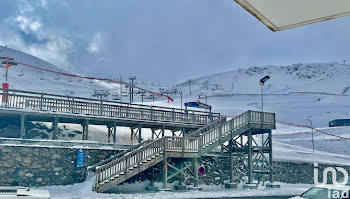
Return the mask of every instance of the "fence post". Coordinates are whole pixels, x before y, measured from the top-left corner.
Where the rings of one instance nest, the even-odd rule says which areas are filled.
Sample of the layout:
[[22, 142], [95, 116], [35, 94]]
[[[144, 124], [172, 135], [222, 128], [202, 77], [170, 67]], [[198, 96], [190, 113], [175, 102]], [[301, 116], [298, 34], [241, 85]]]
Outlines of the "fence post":
[[175, 111], [173, 107], [172, 112], [172, 121], [174, 124], [175, 120]]
[[192, 123], [195, 124], [195, 115], [193, 110], [192, 115]]
[[129, 103], [127, 106], [126, 117], [129, 118], [129, 108], [130, 110]]
[[72, 103], [71, 110], [73, 114], [75, 109], [74, 107], [75, 105], [74, 101], [74, 97], [72, 97]]
[[7, 108], [8, 107], [9, 95], [9, 90], [8, 89], [4, 90], [6, 91], [6, 95], [4, 96], [6, 96], [5, 101], [5, 107]]
[[125, 176], [127, 175], [128, 163], [128, 159], [126, 155], [125, 157]]
[[251, 120], [251, 112], [249, 109], [248, 114], [248, 119], [247, 123], [249, 128], [250, 128]]
[[184, 157], [185, 145], [184, 141], [185, 143], [185, 137], [180, 137], [181, 141], [181, 146], [182, 144], [181, 148], [182, 146], [182, 157]]
[[150, 112], [151, 110], [150, 115], [150, 120], [153, 121], [153, 106], [151, 106]]
[[40, 109], [42, 112], [43, 108], [43, 93], [41, 93], [40, 104]]

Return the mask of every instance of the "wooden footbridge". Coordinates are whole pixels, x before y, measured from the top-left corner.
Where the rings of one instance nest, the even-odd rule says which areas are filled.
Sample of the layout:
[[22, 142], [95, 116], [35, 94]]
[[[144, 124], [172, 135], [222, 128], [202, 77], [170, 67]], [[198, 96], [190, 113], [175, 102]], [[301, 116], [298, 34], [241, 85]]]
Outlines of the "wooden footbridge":
[[43, 93], [39, 93], [16, 90], [2, 90], [0, 101], [0, 117], [15, 117], [21, 119], [21, 138], [25, 138], [26, 126], [26, 121], [33, 121], [52, 122], [53, 128], [52, 139], [55, 139], [58, 131], [58, 123], [68, 123], [81, 124], [83, 132], [83, 139], [87, 141], [89, 125], [106, 125], [108, 128], [108, 140], [112, 140], [116, 142], [117, 126], [130, 127], [132, 136], [136, 137], [140, 143], [142, 128], [151, 128], [153, 133], [151, 137], [159, 137], [164, 134], [165, 129], [174, 132], [179, 131], [184, 134], [195, 130], [221, 118], [220, 114], [192, 110], [186, 111], [181, 109], [135, 104], [131, 104], [70, 96], [66, 96]]
[[[121, 153], [95, 165], [90, 166], [89, 170], [96, 174], [95, 191], [100, 192], [107, 192], [117, 185], [146, 170], [151, 168], [150, 187], [154, 186], [154, 166], [162, 162], [163, 168], [163, 188], [167, 189], [169, 179], [176, 177], [181, 178], [185, 175], [194, 180], [194, 187], [198, 187], [198, 163], [201, 157], [213, 153], [229, 156], [230, 172], [230, 182], [228, 187], [232, 187], [234, 171], [233, 157], [236, 156], [244, 166], [244, 171], [248, 177], [247, 187], [254, 187], [253, 180], [255, 175], [268, 176], [268, 181], [273, 182], [272, 139], [271, 130], [276, 128], [275, 114], [271, 113], [252, 111], [248, 111], [230, 120], [217, 114], [197, 111], [186, 111], [180, 109], [119, 103], [108, 101], [101, 101], [90, 99], [37, 93], [11, 90], [6, 90], [2, 95], [1, 99], [0, 116], [21, 118], [21, 136], [25, 138], [25, 121], [52, 121], [54, 126], [53, 139], [59, 122], [83, 124], [83, 139], [88, 139], [88, 124], [105, 125], [109, 126], [109, 133], [115, 143], [117, 126], [128, 126], [132, 129], [137, 127], [139, 135], [139, 144]], [[160, 129], [163, 134], [156, 139], [141, 142], [141, 128]], [[164, 129], [182, 131], [182, 136], [164, 137]], [[179, 165], [170, 165], [170, 158], [178, 160]], [[174, 170], [170, 175], [169, 169]], [[258, 135], [261, 139], [257, 140]]]

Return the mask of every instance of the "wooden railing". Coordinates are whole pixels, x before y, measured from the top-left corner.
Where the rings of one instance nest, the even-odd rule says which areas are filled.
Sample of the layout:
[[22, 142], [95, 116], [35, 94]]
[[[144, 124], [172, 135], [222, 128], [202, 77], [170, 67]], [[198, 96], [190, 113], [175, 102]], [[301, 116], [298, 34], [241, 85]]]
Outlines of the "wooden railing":
[[217, 127], [217, 126], [222, 124], [226, 122], [227, 118], [224, 116], [220, 117], [222, 118], [216, 120], [209, 124], [187, 135], [189, 137], [199, 137], [200, 135], [205, 133], [206, 132], [210, 131], [212, 129]]
[[164, 136], [163, 138], [152, 142], [146, 145], [139, 149], [126, 154], [123, 156], [107, 163], [101, 166], [97, 166], [95, 170], [96, 170], [96, 183], [99, 183], [115, 175], [123, 173], [126, 175], [127, 172], [130, 167], [138, 166], [139, 167], [141, 162], [148, 159], [155, 155], [160, 153], [165, 150], [165, 142], [166, 140]]
[[77, 97], [57, 95], [15, 90], [8, 90], [0, 89], [0, 106], [8, 108], [14, 108], [31, 109], [43, 111], [54, 111], [75, 114], [81, 114], [97, 116], [115, 117], [120, 118], [136, 119], [152, 121], [156, 121], [188, 124], [205, 125], [222, 117], [218, 113], [211, 113], [200, 111], [190, 110], [186, 111], [182, 109], [171, 108], [155, 106], [151, 106], [136, 104], [132, 104], [117, 102]]
[[107, 164], [112, 161], [116, 159], [120, 158], [129, 153], [139, 149], [139, 148], [144, 146], [152, 142], [152, 140], [147, 140], [139, 144], [135, 145], [129, 149], [112, 156], [94, 165], [92, 165], [87, 168], [89, 171], [96, 172], [96, 167], [101, 166]]
[[216, 141], [223, 136], [229, 136], [230, 134], [251, 123], [258, 123], [264, 120], [264, 125], [275, 123], [275, 117], [274, 113], [264, 113], [264, 118], [261, 118], [261, 112], [252, 111], [248, 111], [224, 123], [217, 124], [217, 126], [202, 134], [197, 137], [164, 137], [158, 140], [156, 140], [137, 149], [123, 155], [123, 156], [111, 161], [109, 161], [105, 164], [96, 167], [96, 184], [104, 181], [115, 175], [128, 172], [128, 168], [135, 166], [140, 166], [140, 163], [148, 159], [161, 153], [166, 154], [166, 152], [180, 152], [184, 153], [191, 152], [200, 152], [203, 147], [212, 142]]

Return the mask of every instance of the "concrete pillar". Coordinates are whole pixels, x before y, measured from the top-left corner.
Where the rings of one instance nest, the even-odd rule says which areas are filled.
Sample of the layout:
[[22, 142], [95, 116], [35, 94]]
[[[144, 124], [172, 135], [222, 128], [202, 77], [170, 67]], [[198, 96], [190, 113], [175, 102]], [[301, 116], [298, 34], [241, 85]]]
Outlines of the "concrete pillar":
[[20, 134], [20, 138], [24, 139], [25, 138], [26, 124], [26, 116], [25, 114], [21, 114], [21, 127]]
[[53, 123], [52, 126], [53, 126], [52, 131], [52, 135], [53, 133], [52, 138], [53, 140], [57, 139], [58, 129], [58, 124], [59, 120], [58, 122], [58, 117], [54, 117]]

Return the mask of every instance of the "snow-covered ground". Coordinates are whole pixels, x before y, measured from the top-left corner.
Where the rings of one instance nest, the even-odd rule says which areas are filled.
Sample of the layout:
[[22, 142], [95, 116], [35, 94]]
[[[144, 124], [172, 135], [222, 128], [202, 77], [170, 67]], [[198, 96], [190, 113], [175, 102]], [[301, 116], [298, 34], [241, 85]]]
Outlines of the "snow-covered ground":
[[[149, 185], [148, 181], [131, 184], [126, 184], [120, 185], [116, 188], [119, 194], [105, 194], [93, 192], [91, 189], [93, 182], [88, 180], [83, 183], [64, 186], [55, 186], [43, 187], [43, 189], [49, 189], [52, 199], [76, 199], [80, 198], [89, 199], [97, 198], [104, 199], [161, 199], [180, 198], [182, 199], [189, 198], [217, 198], [240, 197], [248, 196], [252, 197], [267, 196], [294, 196], [299, 195], [311, 187], [311, 185], [299, 184], [288, 184], [280, 183], [282, 189], [271, 189], [260, 186], [257, 190], [252, 190], [248, 191], [242, 188], [242, 184], [239, 185], [237, 190], [231, 190], [227, 189], [222, 186], [212, 186], [202, 185], [203, 191], [172, 192], [166, 192], [162, 191], [154, 193], [149, 192], [145, 192], [145, 187]], [[155, 183], [155, 186], [161, 188], [163, 184], [159, 183]], [[168, 188], [173, 187], [173, 184], [168, 184]]]

